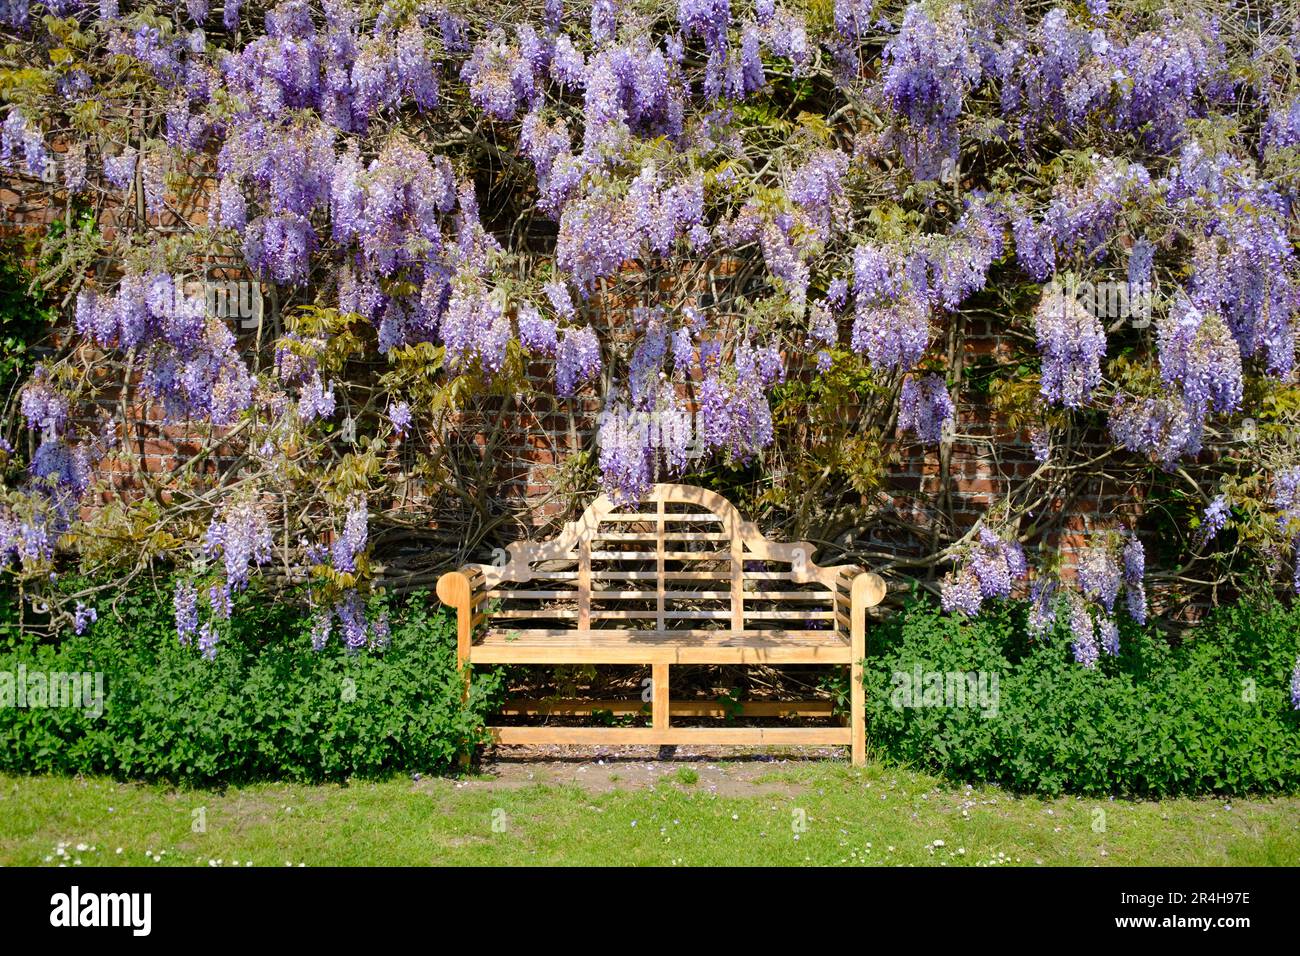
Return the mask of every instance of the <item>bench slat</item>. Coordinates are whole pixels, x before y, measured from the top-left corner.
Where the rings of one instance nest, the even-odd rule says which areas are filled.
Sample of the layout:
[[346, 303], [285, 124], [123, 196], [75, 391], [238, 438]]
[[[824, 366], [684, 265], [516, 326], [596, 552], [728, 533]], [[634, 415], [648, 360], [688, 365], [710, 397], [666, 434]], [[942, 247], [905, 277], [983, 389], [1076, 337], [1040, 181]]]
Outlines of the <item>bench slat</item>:
[[694, 642], [580, 646], [543, 644], [533, 641], [522, 640], [512, 644], [491, 644], [473, 645], [468, 659], [474, 664], [645, 664], [658, 663], [681, 664], [850, 664], [852, 656], [850, 645], [801, 644], [783, 640], [760, 646], [734, 646]]
[[[625, 561], [636, 560], [655, 560], [656, 552], [652, 549], [644, 551], [591, 551], [591, 560]], [[731, 557], [730, 553], [720, 552], [665, 552], [663, 556], [666, 561], [729, 561]], [[654, 538], [647, 538], [647, 544], [654, 544]]]
[[[637, 590], [604, 590], [593, 588], [591, 595], [593, 600], [642, 600], [653, 601], [661, 594], [668, 600], [729, 600], [732, 592], [719, 590], [675, 590], [671, 589]], [[500, 589], [484, 592], [487, 599], [514, 600], [550, 600], [577, 599], [578, 589], [558, 590], [528, 590]], [[828, 591], [757, 591], [746, 590], [745, 595], [748, 599], [758, 601], [787, 601], [828, 603], [834, 596]], [[646, 572], [653, 578], [653, 572]]]
[[[685, 533], [667, 532], [663, 536], [663, 541], [730, 541], [730, 536], [724, 533], [708, 532]], [[633, 541], [653, 543], [656, 539], [652, 534], [632, 532], [608, 532], [592, 534], [592, 541]]]
[[642, 745], [806, 745], [810, 746], [847, 745], [852, 742], [852, 727], [711, 728], [679, 728], [541, 727], [488, 727], [489, 731], [497, 744]]
[[[670, 523], [675, 522], [685, 523], [704, 522], [719, 523], [723, 520], [719, 515], [708, 512], [686, 513], [679, 513], [665, 512], [664, 517], [665, 521]], [[642, 521], [653, 524], [659, 519], [654, 511], [641, 514], [629, 513], [617, 513], [604, 515], [600, 520], [604, 522], [637, 522]]]
[[835, 646], [847, 646], [847, 641], [834, 631], [821, 629], [754, 628], [735, 633], [727, 629], [696, 628], [675, 630], [620, 628], [577, 629], [573, 628], [493, 628], [483, 633], [473, 646], [498, 645], [516, 646], [526, 642], [559, 646], [612, 646], [658, 642], [662, 644], [679, 644], [692, 641], [719, 644], [764, 646], [778, 640]]

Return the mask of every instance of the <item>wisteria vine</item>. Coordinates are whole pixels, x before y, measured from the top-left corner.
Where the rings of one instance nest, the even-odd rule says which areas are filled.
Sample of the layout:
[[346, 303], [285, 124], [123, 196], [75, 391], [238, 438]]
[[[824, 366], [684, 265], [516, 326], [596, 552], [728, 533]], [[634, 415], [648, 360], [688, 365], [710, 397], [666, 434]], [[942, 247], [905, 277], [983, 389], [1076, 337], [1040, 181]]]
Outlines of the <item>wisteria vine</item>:
[[[1300, 214], [1300, 22], [1281, 4], [1247, 24], [1224, 4], [1043, 4], [1010, 0], [817, 5], [779, 0], [463, 6], [428, 0], [136, 5], [115, 0], [5, 0], [0, 11], [15, 52], [6, 59], [0, 167], [58, 209], [94, 212], [94, 238], [66, 230], [46, 239], [47, 287], [65, 298], [71, 335], [18, 393], [14, 411], [33, 437], [22, 451], [6, 440], [9, 476], [0, 513], [0, 556], [26, 582], [47, 580], [61, 552], [84, 553], [106, 476], [130, 456], [129, 422], [87, 370], [103, 362], [120, 388], [155, 404], [166, 426], [199, 427], [232, 467], [208, 469], [205, 450], [151, 497], [158, 516], [180, 508], [171, 539], [144, 550], [194, 573], [175, 590], [176, 633], [213, 655], [233, 597], [255, 577], [308, 590], [318, 647], [336, 633], [350, 649], [385, 641], [386, 622], [368, 617], [366, 597], [381, 579], [416, 587], [428, 569], [398, 574], [413, 527], [396, 504], [414, 472], [444, 498], [470, 500], [454, 433], [469, 396], [545, 396], [556, 414], [598, 412], [593, 444], [575, 472], [620, 501], [636, 499], [656, 480], [693, 473], [772, 475], [777, 515], [853, 513], [852, 524], [906, 522], [872, 462], [920, 455], [950, 482], [953, 447], [985, 440], [1032, 447], [1018, 481], [1000, 482], [983, 515], [956, 518], [948, 495], [919, 507], [911, 551], [836, 543], [850, 558], [926, 580], [950, 611], [974, 616], [985, 602], [1028, 593], [1035, 634], [1065, 627], [1082, 666], [1120, 652], [1116, 602], [1145, 624], [1149, 583], [1192, 583], [1147, 565], [1138, 516], [1094, 534], [1069, 574], [1056, 564], [1043, 512], [1093, 467], [1190, 493], [1187, 561], [1230, 581], [1233, 555], [1253, 549], [1279, 579], [1300, 545], [1300, 391], [1296, 379]], [[979, 315], [998, 328], [994, 403], [1016, 427], [991, 440], [969, 432], [973, 373], [962, 342]], [[215, 316], [189, 280], [209, 275], [214, 257], [269, 299], [255, 335]], [[811, 387], [851, 390], [847, 455], [808, 438], [818, 416], [789, 413]], [[82, 594], [70, 618], [83, 630], [97, 613]], [[477, 505], [478, 543], [493, 526]], [[1079, 295], [1081, 283], [1119, 298]]]

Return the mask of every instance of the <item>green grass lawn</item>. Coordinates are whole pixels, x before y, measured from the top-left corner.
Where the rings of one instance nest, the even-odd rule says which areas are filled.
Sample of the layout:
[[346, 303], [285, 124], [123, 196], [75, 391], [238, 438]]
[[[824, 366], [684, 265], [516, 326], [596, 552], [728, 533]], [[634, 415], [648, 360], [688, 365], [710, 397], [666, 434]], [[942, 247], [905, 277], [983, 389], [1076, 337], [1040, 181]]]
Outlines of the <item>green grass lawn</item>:
[[736, 777], [728, 764], [591, 763], [566, 772], [564, 782], [537, 782], [548, 774], [516, 765], [509, 776], [360, 782], [345, 786], [266, 784], [222, 790], [189, 790], [100, 779], [0, 776], [0, 863], [11, 865], [227, 865], [431, 864], [788, 865], [1295, 865], [1300, 862], [1300, 798], [1132, 801], [1014, 796], [997, 789], [956, 787], [926, 776], [875, 765], [857, 771], [842, 763], [750, 764]]

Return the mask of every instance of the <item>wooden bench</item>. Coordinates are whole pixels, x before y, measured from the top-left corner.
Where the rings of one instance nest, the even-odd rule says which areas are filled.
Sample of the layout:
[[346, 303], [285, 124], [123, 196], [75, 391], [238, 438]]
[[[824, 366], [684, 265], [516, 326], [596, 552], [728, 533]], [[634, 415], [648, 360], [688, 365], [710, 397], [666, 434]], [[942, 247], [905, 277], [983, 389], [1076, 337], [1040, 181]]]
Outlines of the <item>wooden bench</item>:
[[[471, 664], [630, 664], [650, 666], [651, 727], [490, 727], [499, 744], [620, 744], [850, 745], [854, 765], [865, 761], [865, 729], [862, 663], [865, 656], [865, 611], [884, 599], [883, 579], [856, 566], [820, 567], [811, 560], [811, 544], [770, 542], [722, 496], [699, 487], [658, 483], [642, 503], [621, 507], [602, 495], [552, 541], [512, 543], [508, 559], [492, 564], [471, 564], [439, 578], [438, 598], [458, 611], [458, 661], [468, 683]], [[671, 716], [714, 713], [706, 704], [669, 700], [669, 668], [675, 664], [847, 664], [852, 695], [847, 727], [738, 728], [680, 727], [670, 724]], [[745, 705], [743, 715], [830, 714], [827, 703], [784, 702]], [[512, 713], [564, 713], [565, 707], [524, 705], [507, 708]]]

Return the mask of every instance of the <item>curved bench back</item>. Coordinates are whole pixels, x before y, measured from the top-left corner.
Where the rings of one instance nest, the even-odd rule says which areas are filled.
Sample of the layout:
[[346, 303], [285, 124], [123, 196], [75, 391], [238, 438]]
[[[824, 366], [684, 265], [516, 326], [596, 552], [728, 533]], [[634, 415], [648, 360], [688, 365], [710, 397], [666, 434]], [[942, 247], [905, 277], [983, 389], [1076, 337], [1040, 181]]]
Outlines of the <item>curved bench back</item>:
[[527, 630], [583, 630], [614, 627], [656, 631], [729, 630], [735, 632], [770, 629], [793, 630], [830, 629], [847, 622], [851, 567], [821, 568], [812, 561], [813, 546], [805, 542], [781, 543], [768, 541], [727, 499], [706, 489], [682, 484], [657, 484], [642, 502], [619, 505], [603, 494], [551, 541], [514, 543], [508, 548], [509, 560], [500, 565], [472, 565], [466, 569], [482, 575], [491, 621], [527, 634]]

